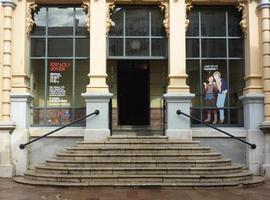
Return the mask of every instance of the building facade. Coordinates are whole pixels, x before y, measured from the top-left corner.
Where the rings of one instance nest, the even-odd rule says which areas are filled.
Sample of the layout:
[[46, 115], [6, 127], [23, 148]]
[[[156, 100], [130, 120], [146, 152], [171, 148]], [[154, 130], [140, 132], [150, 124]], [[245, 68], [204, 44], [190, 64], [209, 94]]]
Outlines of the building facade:
[[[112, 135], [121, 133], [130, 134], [137, 130], [151, 134], [165, 134], [172, 140], [198, 140], [218, 150], [235, 161], [242, 164], [256, 174], [270, 176], [270, 5], [270, 0], [260, 0], [256, 1], [238, 0], [209, 1], [205, 0], [121, 0], [117, 1], [93, 0], [20, 0], [1, 0], [0, 13], [0, 140], [0, 174], [5, 177], [20, 175], [31, 165], [42, 162], [61, 148], [73, 144], [79, 139], [92, 140], [103, 140]], [[19, 145], [58, 127], [80, 118], [96, 110], [100, 111], [99, 115], [35, 143], [25, 150], [20, 150]], [[200, 125], [197, 121], [175, 114], [178, 109], [207, 123], [214, 125], [240, 138], [257, 145], [257, 149], [252, 149], [218, 132]]]

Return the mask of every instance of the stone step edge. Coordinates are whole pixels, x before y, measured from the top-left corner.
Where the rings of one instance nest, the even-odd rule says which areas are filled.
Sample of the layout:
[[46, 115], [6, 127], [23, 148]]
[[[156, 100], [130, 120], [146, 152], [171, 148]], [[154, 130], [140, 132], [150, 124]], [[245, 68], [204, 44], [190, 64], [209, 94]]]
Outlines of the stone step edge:
[[13, 177], [13, 181], [17, 182], [16, 183], [32, 185], [41, 186], [52, 186], [81, 187], [150, 187], [148, 188], [157, 187], [179, 187], [189, 189], [213, 188], [219, 188], [221, 189], [231, 187], [247, 187], [256, 186], [263, 183], [264, 179], [261, 177], [255, 177], [251, 180], [242, 181], [234, 182], [210, 183], [158, 183], [152, 182], [144, 183], [140, 182], [136, 183], [118, 183], [110, 182], [106, 183], [95, 182], [97, 183], [89, 182], [78, 183], [70, 182], [58, 182], [38, 181], [34, 180], [26, 179], [23, 177]]
[[192, 170], [199, 171], [197, 170], [204, 171], [210, 171], [229, 170], [242, 169], [242, 167], [241, 165], [237, 165], [218, 167], [127, 167], [129, 168], [125, 167], [59, 167], [43, 165], [38, 165], [34, 167], [37, 169], [56, 170], [63, 170], [90, 171], [99, 171], [97, 170], [104, 171], [108, 171], [112, 170], [119, 171], [123, 170], [127, 171], [142, 170], [148, 170], [159, 171], [157, 170], [163, 171], [161, 170], [167, 171], [172, 170], [176, 171], [174, 170], [194, 171]]
[[211, 147], [176, 147], [141, 147], [128, 146], [120, 147], [115, 147], [107, 146], [109, 147], [103, 146], [105, 147], [81, 147], [75, 146], [77, 147], [64, 147], [64, 149], [71, 150], [211, 150]]
[[113, 161], [103, 160], [59, 160], [55, 157], [51, 157], [50, 159], [46, 159], [46, 163], [47, 161], [49, 162], [68, 163], [107, 163], [196, 163], [200, 164], [205, 163], [217, 163], [228, 162], [232, 162], [232, 160], [231, 159], [227, 159], [209, 160], [163, 160], [165, 161], [159, 160], [122, 160], [124, 161], [118, 160]]
[[167, 139], [170, 137], [166, 136], [126, 136], [120, 135], [116, 135], [114, 136], [108, 136], [107, 139], [155, 139], [153, 140], [158, 139]]
[[188, 178], [192, 179], [196, 178], [198, 179], [225, 178], [232, 178], [250, 176], [254, 176], [251, 172], [243, 170], [242, 172], [230, 174], [221, 174], [201, 175], [153, 175], [142, 174], [126, 175], [80, 175], [60, 174], [44, 174], [38, 173], [33, 170], [27, 170], [24, 174], [26, 175], [38, 177], [58, 178]]
[[158, 141], [142, 140], [138, 141], [134, 140], [136, 141], [78, 141], [75, 143], [80, 144], [180, 144], [178, 145], [185, 144], [191, 145], [194, 144], [200, 144], [200, 142], [198, 141]]
[[119, 156], [126, 157], [130, 156], [137, 157], [143, 156], [150, 157], [162, 157], [179, 156], [221, 156], [221, 154], [219, 153], [214, 152], [208, 153], [198, 153], [194, 152], [196, 153], [176, 153], [178, 154], [173, 153], [167, 154], [144, 154], [140, 153], [132, 154], [128, 153], [130, 154], [125, 153], [119, 154], [120, 153], [115, 154], [111, 153], [112, 154], [103, 153], [105, 154], [85, 153], [58, 153], [55, 155], [60, 156], [80, 156], [84, 157], [91, 156], [96, 156], [107, 157], [105, 156], [112, 157], [116, 157], [114, 156], [121, 157]]

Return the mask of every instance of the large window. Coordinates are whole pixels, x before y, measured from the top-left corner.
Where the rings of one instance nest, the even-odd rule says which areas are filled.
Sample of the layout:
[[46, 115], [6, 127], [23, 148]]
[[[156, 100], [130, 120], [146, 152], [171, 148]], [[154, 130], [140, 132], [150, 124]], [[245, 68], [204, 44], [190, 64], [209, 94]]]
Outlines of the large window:
[[[195, 94], [195, 98], [193, 99], [191, 111], [192, 115], [208, 123], [216, 124], [243, 125], [242, 105], [238, 98], [242, 93], [244, 82], [244, 56], [243, 37], [240, 25], [241, 15], [235, 7], [194, 7], [188, 15], [190, 22], [186, 35], [186, 56], [187, 54], [186, 64], [188, 76], [187, 84], [190, 86], [191, 92]], [[198, 122], [192, 121], [193, 125]]]
[[108, 57], [111, 59], [132, 58], [130, 59], [139, 58], [146, 58], [161, 59], [166, 58], [167, 54], [167, 41], [165, 33], [163, 26], [163, 21], [164, 15], [158, 7], [134, 7], [117, 7], [111, 17], [115, 24], [111, 29], [109, 33], [108, 44]]
[[39, 11], [34, 15], [35, 25], [30, 37], [31, 47], [31, 58], [30, 62], [31, 66], [31, 88], [34, 98], [32, 109], [32, 125], [62, 125], [81, 117], [85, 114], [85, 102], [81, 95], [84, 91], [89, 81], [88, 75], [89, 71], [89, 33], [86, 26], [86, 18], [82, 8], [78, 7], [70, 7], [64, 6], [62, 7], [40, 7]]

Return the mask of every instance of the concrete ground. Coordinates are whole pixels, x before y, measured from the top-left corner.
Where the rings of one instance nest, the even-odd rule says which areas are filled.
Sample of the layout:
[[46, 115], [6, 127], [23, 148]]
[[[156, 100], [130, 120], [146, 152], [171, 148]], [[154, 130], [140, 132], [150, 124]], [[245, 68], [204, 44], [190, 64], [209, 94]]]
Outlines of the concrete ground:
[[84, 188], [62, 187], [41, 187], [18, 184], [12, 181], [12, 179], [0, 178], [0, 200], [270, 200], [270, 180], [265, 181], [264, 185], [259, 185], [255, 187], [249, 188], [214, 189], [208, 189], [188, 190], [177, 188]]

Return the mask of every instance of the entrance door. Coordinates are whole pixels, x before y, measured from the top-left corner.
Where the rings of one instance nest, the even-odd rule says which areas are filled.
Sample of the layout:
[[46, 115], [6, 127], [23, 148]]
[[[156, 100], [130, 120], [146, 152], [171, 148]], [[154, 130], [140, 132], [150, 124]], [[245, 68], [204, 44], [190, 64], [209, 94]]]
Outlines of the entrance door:
[[149, 104], [150, 100], [149, 91], [149, 67], [147, 62], [135, 61], [120, 61], [118, 64], [118, 72], [117, 76], [118, 80], [118, 109], [119, 125], [149, 125]]

